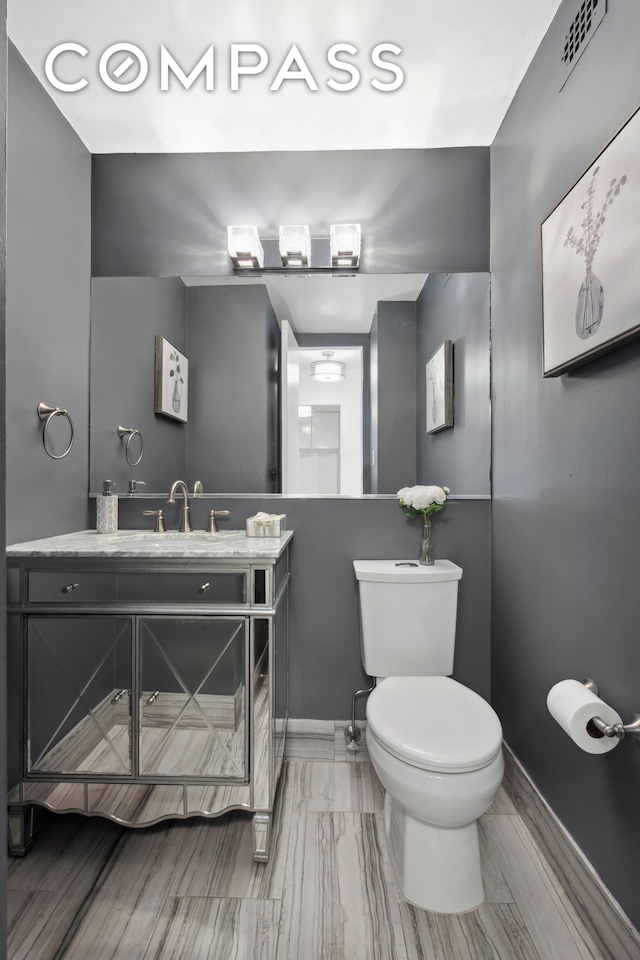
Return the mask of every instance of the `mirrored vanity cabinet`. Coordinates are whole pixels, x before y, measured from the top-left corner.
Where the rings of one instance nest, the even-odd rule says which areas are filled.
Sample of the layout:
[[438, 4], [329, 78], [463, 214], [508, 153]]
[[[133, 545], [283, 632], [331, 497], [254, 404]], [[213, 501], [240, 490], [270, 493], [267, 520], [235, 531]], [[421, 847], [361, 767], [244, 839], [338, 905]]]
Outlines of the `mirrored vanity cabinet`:
[[10, 850], [14, 854], [24, 853], [33, 839], [34, 804], [58, 812], [74, 812], [105, 817], [132, 828], [174, 818], [215, 817], [232, 808], [253, 813], [255, 860], [268, 860], [275, 793], [282, 764], [288, 707], [288, 637], [289, 531], [278, 538], [247, 538], [244, 532], [161, 534], [124, 531], [111, 537], [86, 531], [8, 548], [11, 741], [21, 753], [13, 758], [20, 777], [9, 793]]

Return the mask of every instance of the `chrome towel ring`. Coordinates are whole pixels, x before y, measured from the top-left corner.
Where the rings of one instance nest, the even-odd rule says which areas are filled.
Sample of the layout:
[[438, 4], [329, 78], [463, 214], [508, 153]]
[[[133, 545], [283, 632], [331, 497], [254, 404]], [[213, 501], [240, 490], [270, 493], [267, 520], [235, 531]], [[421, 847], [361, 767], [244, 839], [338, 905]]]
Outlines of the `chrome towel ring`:
[[[54, 459], [61, 459], [67, 456], [73, 446], [74, 440], [74, 427], [73, 422], [67, 410], [59, 407], [53, 407], [41, 401], [37, 407], [37, 413], [40, 420], [43, 421], [43, 445], [48, 456]], [[56, 416], [64, 416], [68, 420], [70, 428], [70, 439], [67, 447], [63, 453], [57, 455], [53, 453], [47, 443], [47, 431], [50, 423]]]
[[[120, 438], [127, 437], [125, 449], [125, 454], [127, 462], [130, 466], [136, 466], [141, 462], [143, 455], [143, 440], [141, 432], [138, 430], [133, 428], [129, 428], [119, 425], [117, 428], [117, 433]], [[136, 460], [132, 458], [130, 447], [132, 439], [136, 436], [138, 436], [140, 440], [140, 452]]]

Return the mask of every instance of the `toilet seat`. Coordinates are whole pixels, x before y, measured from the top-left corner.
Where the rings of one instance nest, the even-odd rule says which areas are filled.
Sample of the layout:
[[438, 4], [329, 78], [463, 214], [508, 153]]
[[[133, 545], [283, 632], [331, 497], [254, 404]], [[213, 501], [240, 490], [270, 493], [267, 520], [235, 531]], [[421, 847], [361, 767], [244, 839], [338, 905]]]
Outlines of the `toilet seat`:
[[500, 721], [490, 705], [478, 694], [449, 677], [434, 676], [422, 677], [388, 677], [379, 683], [369, 697], [367, 705], [368, 730], [384, 749], [406, 763], [434, 772], [460, 773], [477, 770], [489, 764], [500, 753], [502, 742], [502, 730]]

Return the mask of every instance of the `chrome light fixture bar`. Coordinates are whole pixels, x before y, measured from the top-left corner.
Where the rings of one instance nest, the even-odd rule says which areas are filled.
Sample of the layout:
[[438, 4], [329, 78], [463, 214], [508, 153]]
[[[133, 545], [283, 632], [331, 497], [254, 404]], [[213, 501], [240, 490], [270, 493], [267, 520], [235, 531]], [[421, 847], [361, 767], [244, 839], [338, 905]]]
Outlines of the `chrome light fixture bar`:
[[264, 252], [256, 226], [228, 226], [228, 251], [235, 270], [249, 270], [262, 269], [264, 265]]
[[228, 226], [228, 250], [235, 272], [241, 274], [255, 272], [298, 275], [303, 271], [310, 273], [325, 273], [333, 271], [335, 275], [346, 275], [346, 270], [358, 270], [361, 248], [361, 230], [359, 224], [330, 225], [330, 237], [311, 237], [309, 227], [305, 225], [280, 225], [278, 238], [265, 238], [266, 257], [256, 226]]
[[309, 267], [311, 258], [311, 239], [308, 225], [287, 225], [279, 227], [279, 249], [283, 267]]
[[361, 231], [360, 224], [341, 224], [330, 226], [330, 245], [332, 266], [340, 268], [358, 268], [361, 246]]
[[326, 359], [319, 361], [315, 361], [310, 364], [311, 368], [311, 378], [318, 381], [331, 382], [336, 382], [345, 379], [345, 363], [330, 359], [334, 356], [334, 351], [323, 351], [322, 355]]

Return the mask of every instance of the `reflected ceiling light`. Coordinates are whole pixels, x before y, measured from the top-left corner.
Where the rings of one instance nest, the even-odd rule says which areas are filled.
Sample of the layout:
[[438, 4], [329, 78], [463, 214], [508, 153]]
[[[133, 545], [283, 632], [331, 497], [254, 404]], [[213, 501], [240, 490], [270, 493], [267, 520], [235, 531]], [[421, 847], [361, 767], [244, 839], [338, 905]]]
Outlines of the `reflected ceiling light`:
[[359, 262], [361, 247], [361, 229], [360, 224], [339, 224], [330, 226], [330, 244], [332, 267], [358, 268]]
[[323, 351], [324, 360], [316, 361], [311, 363], [311, 378], [315, 380], [327, 382], [338, 381], [345, 378], [345, 363], [330, 359], [334, 356], [333, 351]]
[[264, 267], [264, 252], [258, 233], [257, 226], [228, 226], [228, 251], [235, 268], [243, 270], [248, 269], [258, 269]]
[[311, 239], [308, 225], [287, 225], [279, 227], [279, 249], [283, 267], [309, 267], [311, 255]]

